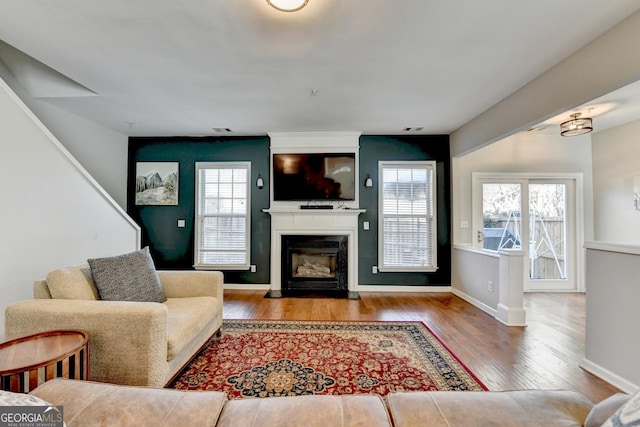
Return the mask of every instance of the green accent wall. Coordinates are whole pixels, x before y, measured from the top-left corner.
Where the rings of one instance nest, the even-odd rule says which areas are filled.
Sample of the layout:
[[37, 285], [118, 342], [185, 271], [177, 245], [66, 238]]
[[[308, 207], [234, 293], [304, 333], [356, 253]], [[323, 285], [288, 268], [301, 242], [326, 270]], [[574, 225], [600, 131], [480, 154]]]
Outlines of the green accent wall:
[[[367, 210], [359, 218], [359, 285], [367, 285], [437, 286], [450, 285], [451, 281], [451, 216], [449, 135], [403, 136], [374, 136], [362, 135], [360, 139], [360, 154], [359, 161], [361, 179], [360, 200], [360, 208]], [[378, 234], [377, 220], [378, 216], [378, 163], [382, 160], [390, 161], [405, 160], [436, 160], [438, 241], [437, 246], [437, 261], [439, 268], [435, 273], [372, 273], [372, 266], [377, 266]], [[364, 188], [363, 183], [367, 174], [371, 174], [374, 184], [373, 188]], [[370, 230], [364, 231], [362, 225], [365, 220], [370, 222]]]
[[[143, 246], [149, 245], [157, 269], [193, 269], [194, 259], [195, 177], [195, 163], [210, 161], [251, 161], [251, 264], [256, 265], [258, 270], [254, 273], [248, 271], [224, 271], [225, 283], [255, 283], [270, 284], [270, 216], [260, 210], [269, 206], [269, 139], [266, 135], [257, 137], [170, 137], [165, 138], [153, 137], [133, 137], [129, 139], [127, 212], [142, 228]], [[159, 162], [162, 161], [179, 162], [179, 186], [177, 206], [135, 206], [135, 178], [136, 162]], [[261, 190], [254, 186], [259, 173], [262, 177], [266, 185]], [[186, 228], [177, 228], [178, 219], [186, 219]]]
[[[359, 222], [370, 221], [370, 230], [365, 231], [359, 226], [359, 285], [449, 285], [451, 280], [450, 177], [449, 135], [408, 136], [365, 136], [360, 137], [360, 208], [367, 210], [359, 216]], [[133, 137], [129, 139], [127, 212], [141, 226], [143, 234], [143, 246], [149, 246], [158, 269], [193, 269], [194, 257], [195, 178], [195, 163], [207, 161], [251, 161], [251, 264], [258, 266], [256, 271], [224, 271], [225, 283], [270, 284], [270, 235], [271, 217], [261, 210], [269, 207], [269, 194], [270, 142], [267, 136], [250, 137]], [[378, 160], [433, 160], [437, 161], [438, 207], [438, 271], [433, 273], [384, 273], [372, 274], [371, 267], [377, 264]], [[179, 198], [177, 206], [135, 206], [135, 174], [137, 162], [163, 162], [179, 162]], [[373, 178], [374, 188], [365, 189], [363, 184], [367, 173]], [[266, 186], [261, 190], [254, 185], [259, 173], [262, 177]], [[186, 228], [177, 228], [178, 219], [186, 219]]]

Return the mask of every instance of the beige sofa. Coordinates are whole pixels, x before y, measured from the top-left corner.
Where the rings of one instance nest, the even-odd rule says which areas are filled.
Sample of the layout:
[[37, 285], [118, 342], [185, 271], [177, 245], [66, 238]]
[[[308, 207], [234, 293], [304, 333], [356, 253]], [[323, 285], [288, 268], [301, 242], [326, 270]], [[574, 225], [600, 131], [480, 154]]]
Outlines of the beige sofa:
[[377, 395], [303, 396], [228, 400], [224, 393], [212, 391], [185, 391], [119, 386], [72, 380], [56, 379], [37, 387], [31, 394], [57, 406], [62, 405], [67, 426], [113, 426], [136, 425], [244, 427], [266, 426], [291, 427], [303, 426], [398, 427], [420, 426], [429, 427], [492, 426], [537, 427], [564, 426], [600, 426], [629, 396], [615, 395], [595, 406], [580, 393], [568, 391], [541, 391], [537, 390], [494, 392], [420, 392], [392, 393], [384, 399]]
[[34, 299], [23, 301], [9, 305], [5, 312], [5, 336], [7, 340], [55, 329], [80, 329], [88, 332], [90, 340], [90, 379], [101, 382], [152, 387], [162, 387], [170, 382], [212, 336], [218, 332], [222, 324], [223, 282], [222, 273], [207, 271], [157, 271], [167, 301], [163, 303], [110, 301], [100, 300], [88, 264], [55, 270], [49, 273], [45, 280], [37, 280], [34, 285]]

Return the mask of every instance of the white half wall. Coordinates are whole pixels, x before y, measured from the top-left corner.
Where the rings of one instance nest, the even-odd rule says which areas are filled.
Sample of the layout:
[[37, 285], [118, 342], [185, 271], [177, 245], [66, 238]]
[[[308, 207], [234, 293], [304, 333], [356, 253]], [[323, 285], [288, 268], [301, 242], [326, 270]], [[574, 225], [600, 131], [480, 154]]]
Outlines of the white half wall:
[[[138, 249], [140, 245], [140, 229], [113, 198], [103, 189], [27, 107], [4, 81], [0, 78], [0, 180], [3, 184], [0, 224], [1, 230], [0, 263], [0, 309], [3, 313], [8, 304], [33, 297], [33, 280], [44, 277], [52, 269], [86, 262], [87, 258], [120, 254]], [[0, 318], [0, 339], [4, 339], [4, 314]]]
[[[452, 253], [452, 292], [458, 296], [489, 314], [496, 317], [499, 300], [500, 268], [500, 258], [499, 254], [472, 248], [468, 246], [454, 245]], [[494, 289], [489, 291], [488, 282], [495, 284]], [[458, 266], [465, 266], [459, 269]]]
[[640, 322], [640, 311], [637, 306], [640, 299], [640, 285], [637, 280], [640, 275], [640, 246], [627, 246], [594, 242], [587, 242], [587, 310], [585, 344], [585, 360], [582, 367], [630, 394], [640, 388], [640, 371], [638, 367], [638, 354], [640, 354], [640, 336], [636, 327]]
[[595, 240], [615, 243], [636, 245], [640, 244], [640, 210], [635, 209], [633, 196], [634, 192], [634, 179], [640, 184], [640, 145], [637, 140], [640, 133], [640, 119], [633, 122], [594, 134], [592, 138], [593, 160], [594, 222]]

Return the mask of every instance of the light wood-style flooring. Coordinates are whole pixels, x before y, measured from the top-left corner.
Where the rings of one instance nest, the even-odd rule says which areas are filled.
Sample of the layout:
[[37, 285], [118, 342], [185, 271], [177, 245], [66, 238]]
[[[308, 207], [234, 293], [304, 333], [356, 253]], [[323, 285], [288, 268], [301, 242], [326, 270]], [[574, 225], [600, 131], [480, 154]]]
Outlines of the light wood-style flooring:
[[266, 291], [224, 290], [224, 319], [379, 321], [423, 321], [472, 372], [491, 390], [532, 389], [560, 389], [580, 391], [595, 403], [620, 390], [581, 369], [579, 365], [584, 356], [585, 324], [585, 298], [584, 294], [560, 293], [534, 293], [525, 295], [525, 307], [527, 311], [527, 327], [508, 327], [455, 295], [444, 293], [361, 293], [361, 300], [306, 298], [286, 298], [276, 299], [264, 298]]

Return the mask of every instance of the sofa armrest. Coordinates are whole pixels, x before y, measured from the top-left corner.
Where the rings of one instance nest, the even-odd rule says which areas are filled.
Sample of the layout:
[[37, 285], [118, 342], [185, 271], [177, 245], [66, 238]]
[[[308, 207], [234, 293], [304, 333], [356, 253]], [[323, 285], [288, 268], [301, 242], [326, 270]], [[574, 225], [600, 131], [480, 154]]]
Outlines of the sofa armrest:
[[165, 384], [168, 372], [167, 361], [167, 306], [157, 303], [50, 299], [52, 300], [34, 299], [11, 304], [5, 309], [5, 339], [12, 339], [49, 330], [64, 329], [80, 329], [89, 333], [90, 347], [90, 379], [97, 381], [135, 385], [147, 385], [161, 387]]
[[199, 271], [187, 270], [183, 271], [173, 270], [159, 270], [157, 273], [166, 296], [169, 298], [192, 297], [203, 296], [222, 297], [223, 275], [220, 271]]
[[56, 406], [60, 405], [64, 407], [64, 418], [67, 426], [89, 425], [102, 426], [194, 426], [200, 427], [215, 426], [219, 416], [227, 400], [225, 393], [216, 391], [189, 391], [121, 386], [85, 381], [54, 379], [44, 383], [30, 393]]
[[173, 270], [158, 270], [158, 275], [167, 298], [177, 298], [207, 296], [211, 296], [217, 299], [219, 312], [222, 313], [223, 303], [223, 291], [224, 277], [221, 271], [199, 271], [187, 270], [183, 271]]

